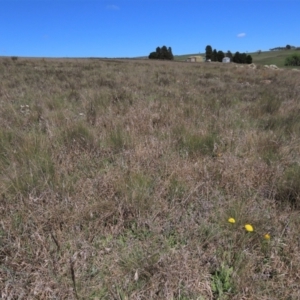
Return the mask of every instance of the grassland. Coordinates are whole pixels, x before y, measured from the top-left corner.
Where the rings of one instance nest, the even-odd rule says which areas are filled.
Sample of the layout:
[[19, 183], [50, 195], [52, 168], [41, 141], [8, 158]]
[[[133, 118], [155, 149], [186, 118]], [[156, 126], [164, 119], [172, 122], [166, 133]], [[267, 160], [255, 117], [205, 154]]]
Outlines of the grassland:
[[[0, 64], [0, 191], [0, 298], [5, 299], [252, 299], [300, 299], [299, 280], [300, 256], [299, 219], [300, 197], [300, 72], [289, 70], [276, 71], [259, 67], [255, 70], [243, 66], [216, 64], [187, 64], [178, 62], [97, 60], [19, 60], [1, 59]], [[246, 232], [244, 224], [252, 224], [254, 232]], [[228, 218], [234, 218], [236, 223], [229, 223]]]
[[261, 52], [260, 54], [256, 53], [252, 53], [251, 55], [254, 63], [262, 65], [269, 65], [274, 64], [279, 67], [281, 68], [285, 67], [284, 64], [287, 57], [296, 54], [300, 55], [300, 51], [298, 50], [283, 50], [279, 51], [271, 51]]

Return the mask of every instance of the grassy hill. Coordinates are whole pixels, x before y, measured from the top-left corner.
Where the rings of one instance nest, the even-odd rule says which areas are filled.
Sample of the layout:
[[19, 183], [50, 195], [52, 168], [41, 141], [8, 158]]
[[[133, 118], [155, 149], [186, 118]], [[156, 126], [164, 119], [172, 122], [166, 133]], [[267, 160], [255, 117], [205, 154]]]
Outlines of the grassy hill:
[[0, 122], [0, 299], [171, 299], [299, 299], [300, 242], [299, 238], [300, 180], [300, 88], [300, 72], [289, 70], [276, 71], [262, 68], [237, 67], [233, 64], [190, 64], [177, 62], [138, 60], [83, 60], [1, 59]]
[[[296, 54], [300, 54], [300, 50], [282, 50], [280, 51], [264, 51], [259, 54], [257, 52], [253, 53], [248, 53], [252, 56], [253, 60], [253, 63], [260, 65], [268, 65], [272, 64], [276, 65], [281, 68], [285, 67], [284, 64], [286, 58], [291, 55]], [[190, 56], [201, 55], [205, 56], [205, 52], [201, 54], [192, 54], [175, 56], [174, 59], [178, 61], [184, 61]]]
[[267, 65], [274, 64], [281, 68], [284, 67], [284, 63], [286, 58], [291, 55], [296, 54], [300, 55], [300, 51], [298, 50], [283, 50], [279, 51], [271, 51], [261, 52], [260, 54], [256, 53], [251, 53], [252, 58], [254, 63], [262, 65]]
[[198, 53], [196, 54], [191, 54], [179, 55], [175, 55], [174, 58], [175, 61], [186, 61], [187, 58], [191, 56], [200, 56], [198, 55], [202, 56], [206, 55], [204, 53], [200, 54], [202, 53]]

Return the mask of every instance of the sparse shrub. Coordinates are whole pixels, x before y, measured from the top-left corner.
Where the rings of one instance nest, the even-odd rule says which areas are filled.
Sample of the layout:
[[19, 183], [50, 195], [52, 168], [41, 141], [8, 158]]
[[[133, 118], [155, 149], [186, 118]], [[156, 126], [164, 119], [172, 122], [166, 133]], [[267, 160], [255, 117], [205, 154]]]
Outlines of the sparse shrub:
[[300, 56], [299, 54], [296, 54], [292, 55], [286, 58], [285, 62], [285, 66], [300, 66]]
[[230, 299], [228, 293], [232, 292], [233, 291], [232, 278], [233, 268], [229, 267], [224, 264], [222, 264], [219, 270], [216, 270], [212, 275], [212, 290], [216, 296], [217, 297], [215, 299], [219, 300]]
[[12, 55], [11, 60], [15, 62], [16, 60], [17, 62], [18, 58], [17, 56], [13, 56]]

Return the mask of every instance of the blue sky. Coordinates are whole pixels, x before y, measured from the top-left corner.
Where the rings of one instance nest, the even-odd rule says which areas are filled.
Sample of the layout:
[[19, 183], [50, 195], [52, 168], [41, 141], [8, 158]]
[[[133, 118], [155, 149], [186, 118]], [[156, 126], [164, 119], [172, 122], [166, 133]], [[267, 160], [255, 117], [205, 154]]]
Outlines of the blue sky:
[[206, 45], [210, 45], [218, 50], [238, 52], [265, 50], [279, 46], [291, 45], [300, 46], [300, 0], [124, 0], [0, 0], [0, 56], [69, 57], [129, 57], [144, 56], [155, 50], [156, 47], [165, 45], [172, 48], [174, 55], [204, 52]]

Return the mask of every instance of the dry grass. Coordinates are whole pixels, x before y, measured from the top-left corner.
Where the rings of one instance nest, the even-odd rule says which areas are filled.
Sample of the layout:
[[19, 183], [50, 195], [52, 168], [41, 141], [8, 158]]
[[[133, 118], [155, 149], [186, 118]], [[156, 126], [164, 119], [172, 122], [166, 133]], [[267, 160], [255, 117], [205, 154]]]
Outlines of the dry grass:
[[[249, 299], [300, 299], [299, 283], [300, 251], [299, 227], [300, 189], [300, 73], [293, 71], [278, 71], [218, 64], [189, 64], [174, 62], [75, 60], [2, 60], [0, 64], [1, 83], [0, 88], [0, 188], [1, 192], [0, 207], [1, 220], [0, 233], [0, 292], [2, 299]], [[246, 223], [253, 224], [255, 231], [247, 234], [243, 228]], [[235, 224], [228, 223], [229, 216], [237, 219]], [[269, 242], [263, 238], [266, 232], [272, 236]]]

